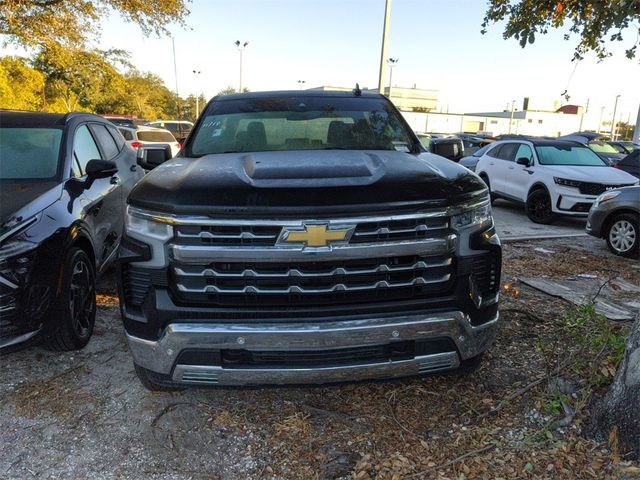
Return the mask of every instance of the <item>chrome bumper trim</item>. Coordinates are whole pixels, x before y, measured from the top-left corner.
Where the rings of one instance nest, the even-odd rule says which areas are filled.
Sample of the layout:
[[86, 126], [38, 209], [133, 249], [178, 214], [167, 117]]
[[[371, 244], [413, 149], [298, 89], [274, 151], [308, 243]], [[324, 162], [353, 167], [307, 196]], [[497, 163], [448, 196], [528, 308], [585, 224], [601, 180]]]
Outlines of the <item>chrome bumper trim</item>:
[[397, 378], [456, 368], [461, 364], [457, 352], [446, 352], [436, 354], [417, 357], [413, 359], [380, 363], [360, 364], [335, 367], [276, 369], [267, 368], [239, 369], [225, 369], [221, 367], [182, 365], [176, 365], [171, 379], [175, 382], [198, 385], [225, 385], [234, 386], [300, 384], [313, 384], [352, 381], [362, 379]]
[[202, 264], [217, 261], [242, 262], [257, 260], [264, 262], [273, 262], [284, 261], [291, 262], [300, 261], [357, 259], [412, 255], [426, 256], [444, 254], [454, 251], [457, 237], [454, 233], [444, 237], [425, 239], [414, 241], [381, 243], [336, 245], [331, 247], [321, 248], [277, 247], [240, 247], [218, 246], [199, 246], [172, 244], [169, 247], [174, 260], [180, 263]]
[[[487, 323], [477, 327], [471, 325], [466, 315], [459, 311], [451, 311], [428, 316], [420, 315], [410, 315], [394, 317], [319, 323], [312, 322], [240, 324], [232, 322], [221, 324], [185, 323], [170, 324], [158, 341], [146, 340], [127, 334], [129, 347], [137, 364], [152, 371], [166, 375], [171, 374], [178, 356], [183, 349], [235, 349], [283, 351], [290, 350], [314, 350], [384, 344], [394, 341], [429, 339], [441, 337], [451, 338], [455, 343], [463, 360], [484, 352], [494, 340], [498, 315]], [[352, 370], [349, 379], [353, 380], [377, 377], [380, 371], [382, 376], [396, 376], [390, 372], [397, 367], [402, 371], [415, 370], [415, 365], [408, 367], [400, 362], [389, 362], [384, 369], [379, 366]], [[330, 379], [324, 380], [321, 369], [305, 369], [317, 372], [317, 381], [336, 381]], [[295, 375], [292, 369], [280, 369], [278, 375]], [[216, 373], [217, 382], [222, 385], [226, 376]], [[233, 369], [234, 375], [241, 375], [242, 369]], [[212, 375], [211, 366], [204, 376]], [[299, 378], [294, 383], [304, 383], [304, 379]], [[362, 373], [363, 377], [354, 376], [358, 372]], [[229, 369], [222, 369], [226, 373]]]
[[23, 334], [11, 337], [6, 339], [0, 340], [0, 349], [6, 348], [15, 345], [26, 342], [34, 337], [41, 332], [42, 328], [37, 329], [37, 330]]

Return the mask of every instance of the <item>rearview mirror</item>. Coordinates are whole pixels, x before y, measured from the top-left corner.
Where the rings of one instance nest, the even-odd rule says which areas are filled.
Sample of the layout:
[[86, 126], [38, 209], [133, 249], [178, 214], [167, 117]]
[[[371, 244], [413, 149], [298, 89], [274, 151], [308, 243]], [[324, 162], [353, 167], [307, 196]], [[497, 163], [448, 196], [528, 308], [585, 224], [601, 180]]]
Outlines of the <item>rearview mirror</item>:
[[167, 144], [163, 145], [143, 146], [138, 149], [137, 158], [137, 163], [146, 170], [151, 170], [172, 158], [171, 146]]
[[88, 162], [85, 168], [85, 172], [88, 177], [93, 179], [110, 177], [114, 175], [118, 172], [117, 165], [112, 161], [95, 159]]
[[526, 157], [521, 157], [516, 160], [516, 164], [521, 165], [527, 167], [529, 167], [531, 162], [530, 163], [530, 159]]

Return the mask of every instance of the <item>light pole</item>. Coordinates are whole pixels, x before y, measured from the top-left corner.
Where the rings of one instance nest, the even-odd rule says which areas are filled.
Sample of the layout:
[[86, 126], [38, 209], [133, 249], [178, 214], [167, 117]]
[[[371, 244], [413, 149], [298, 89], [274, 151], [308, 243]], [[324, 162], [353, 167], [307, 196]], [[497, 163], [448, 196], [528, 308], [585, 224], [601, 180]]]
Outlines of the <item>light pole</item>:
[[511, 104], [510, 115], [510, 119], [508, 129], [508, 134], [511, 134], [511, 130], [513, 121], [514, 113], [515, 100], [512, 100]]
[[238, 93], [242, 93], [243, 91], [243, 53], [249, 42], [248, 41], [242, 42], [238, 40], [236, 40], [235, 44], [238, 48], [240, 55], [239, 78], [239, 89]]
[[597, 131], [599, 132], [597, 133], [601, 133], [602, 127], [602, 122], [603, 114], [605, 107], [606, 106], [601, 106], [601, 110], [599, 120], [598, 127]]
[[383, 28], [383, 35], [382, 40], [380, 61], [379, 72], [379, 77], [378, 88], [380, 94], [384, 94], [384, 82], [386, 75], [385, 69], [386, 65], [386, 54], [390, 20], [391, 12], [391, 4], [392, 0], [385, 0], [385, 14]]
[[393, 68], [395, 67], [399, 60], [398, 58], [390, 58], [386, 61], [390, 71], [389, 80], [389, 97], [391, 97], [392, 82]]
[[616, 131], [615, 116], [616, 118], [618, 100], [621, 95], [616, 95], [615, 99], [613, 115], [612, 119], [611, 138], [614, 142], [616, 139]]
[[302, 90], [304, 86], [304, 84], [307, 82], [304, 80], [297, 80], [298, 86], [299, 84], [299, 89]]
[[195, 118], [197, 119], [199, 115], [199, 98], [198, 87], [199, 83], [198, 80], [201, 73], [201, 71], [199, 70], [195, 70], [194, 68], [193, 73], [194, 74], [196, 81], [196, 113]]

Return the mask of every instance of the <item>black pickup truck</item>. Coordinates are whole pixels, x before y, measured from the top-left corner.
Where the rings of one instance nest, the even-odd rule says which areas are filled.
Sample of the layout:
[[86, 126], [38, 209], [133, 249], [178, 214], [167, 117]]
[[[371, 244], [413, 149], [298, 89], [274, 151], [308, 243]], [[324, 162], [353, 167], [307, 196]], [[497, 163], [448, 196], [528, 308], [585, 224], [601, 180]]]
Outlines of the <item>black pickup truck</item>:
[[139, 182], [129, 196], [125, 234], [119, 254], [121, 311], [137, 375], [148, 389], [170, 389], [188, 386], [302, 384], [398, 377], [475, 366], [495, 338], [502, 250], [494, 229], [488, 192], [484, 183], [474, 174], [448, 160], [426, 152], [395, 107], [384, 96], [362, 93], [358, 88], [352, 92], [269, 92], [228, 95], [211, 99], [177, 157], [160, 165]]

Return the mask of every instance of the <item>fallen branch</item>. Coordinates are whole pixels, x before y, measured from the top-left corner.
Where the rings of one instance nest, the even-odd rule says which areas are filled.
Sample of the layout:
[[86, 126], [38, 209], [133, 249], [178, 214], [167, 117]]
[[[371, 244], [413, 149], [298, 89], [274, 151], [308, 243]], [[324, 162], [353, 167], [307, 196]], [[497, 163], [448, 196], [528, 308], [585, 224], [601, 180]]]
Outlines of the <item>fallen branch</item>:
[[157, 414], [151, 423], [151, 428], [156, 428], [157, 424], [162, 417], [166, 414], [172, 411], [177, 407], [181, 405], [189, 405], [194, 406], [191, 402], [176, 402], [167, 405]]
[[435, 470], [439, 470], [445, 468], [461, 461], [467, 458], [485, 453], [497, 447], [497, 443], [489, 443], [489, 444], [481, 448], [474, 450], [468, 452], [442, 464], [434, 466], [422, 471], [411, 475], [405, 478], [423, 478], [426, 474]]

